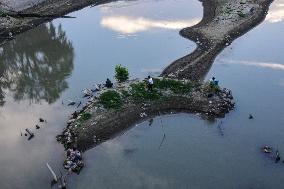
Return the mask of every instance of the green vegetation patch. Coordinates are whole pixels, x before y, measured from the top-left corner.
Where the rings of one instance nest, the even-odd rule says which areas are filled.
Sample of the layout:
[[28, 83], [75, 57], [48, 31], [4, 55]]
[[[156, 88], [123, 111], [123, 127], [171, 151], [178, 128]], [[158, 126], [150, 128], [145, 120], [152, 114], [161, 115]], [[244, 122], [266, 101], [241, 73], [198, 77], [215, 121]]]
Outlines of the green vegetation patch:
[[156, 100], [158, 99], [163, 95], [160, 93], [155, 89], [154, 88], [151, 92], [147, 90], [146, 83], [144, 82], [139, 82], [141, 83], [133, 84], [132, 83], [131, 88], [130, 93], [132, 97], [136, 100]]
[[117, 65], [115, 68], [115, 77], [118, 82], [123, 82], [129, 79], [129, 74], [128, 69], [120, 65]]
[[80, 120], [83, 121], [85, 121], [91, 118], [91, 113], [87, 112], [84, 112], [81, 116]]
[[4, 17], [8, 16], [7, 13], [0, 11], [0, 17]]
[[186, 94], [190, 93], [192, 89], [192, 85], [188, 83], [183, 83], [185, 82], [175, 80], [167, 79], [161, 79], [163, 80], [156, 79], [154, 84], [154, 88], [155, 87], [159, 89], [166, 90], [171, 90], [173, 93], [178, 94]]
[[246, 16], [243, 12], [239, 11], [238, 10], [238, 15], [243, 18], [244, 17]]
[[154, 82], [153, 91], [148, 91], [147, 87], [146, 82], [141, 82], [136, 84], [132, 84], [131, 86], [130, 95], [136, 100], [155, 100], [159, 99], [164, 96], [163, 95], [161, 91], [162, 90], [167, 91], [165, 90], [169, 90], [176, 94], [188, 94], [190, 93], [192, 89], [192, 85], [187, 83], [183, 83], [182, 81], [178, 81], [169, 79], [154, 79]]
[[204, 91], [208, 93], [216, 93], [220, 91], [221, 90], [219, 86], [220, 85], [217, 85], [210, 81], [211, 82], [206, 82], [204, 85]]
[[122, 105], [122, 99], [119, 93], [115, 91], [111, 90], [109, 91], [107, 91], [101, 94], [99, 100], [102, 105], [106, 108], [108, 108], [119, 109]]
[[180, 81], [168, 79], [154, 79], [154, 84], [152, 92], [148, 90], [146, 81], [132, 84], [130, 85], [130, 89], [129, 91], [123, 90], [121, 92], [117, 92], [113, 90], [107, 91], [101, 94], [99, 98], [99, 102], [106, 108], [119, 109], [123, 104], [123, 102], [125, 98], [140, 102], [147, 101], [159, 100], [166, 97], [168, 95], [163, 94], [163, 92], [170, 91], [175, 94], [190, 94], [191, 91], [194, 86], [191, 84]]

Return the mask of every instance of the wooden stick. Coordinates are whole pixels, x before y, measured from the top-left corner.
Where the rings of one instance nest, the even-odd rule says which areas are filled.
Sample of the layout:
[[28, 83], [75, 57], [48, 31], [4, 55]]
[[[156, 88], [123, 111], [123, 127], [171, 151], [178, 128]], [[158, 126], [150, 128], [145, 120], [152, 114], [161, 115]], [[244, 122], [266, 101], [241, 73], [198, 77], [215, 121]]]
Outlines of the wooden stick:
[[51, 173], [53, 177], [54, 181], [58, 182], [58, 181], [57, 177], [55, 173], [52, 169], [48, 163], [46, 163], [46, 165]]

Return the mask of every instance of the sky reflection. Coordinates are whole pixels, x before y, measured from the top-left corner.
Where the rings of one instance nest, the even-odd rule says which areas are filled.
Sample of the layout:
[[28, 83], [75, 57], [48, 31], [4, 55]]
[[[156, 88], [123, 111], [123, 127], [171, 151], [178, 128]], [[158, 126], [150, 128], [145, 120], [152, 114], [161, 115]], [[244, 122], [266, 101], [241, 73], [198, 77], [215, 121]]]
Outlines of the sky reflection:
[[261, 62], [255, 61], [239, 60], [229, 60], [223, 59], [216, 63], [227, 64], [236, 64], [248, 66], [254, 66], [258, 67], [267, 68], [271, 69], [284, 71], [284, 65], [282, 64], [277, 63], [273, 62]]
[[[120, 1], [111, 3], [104, 5], [99, 6], [99, 9], [102, 13], [102, 17], [100, 23], [101, 26], [115, 32], [128, 35], [131, 34], [135, 34], [139, 32], [147, 32], [151, 30], [157, 29], [166, 30], [178, 30], [195, 25], [201, 20], [200, 9], [200, 5], [194, 1], [190, 3], [191, 5], [191, 10], [189, 14], [187, 10], [188, 9], [185, 5], [189, 0], [171, 0], [163, 1], [140, 0], [138, 1]], [[174, 16], [179, 8], [179, 17]]]
[[269, 12], [266, 18], [266, 22], [267, 21], [271, 23], [282, 22], [284, 19], [284, 0], [276, 0], [272, 5], [270, 8]]
[[200, 20], [199, 18], [186, 20], [179, 20], [175, 21], [165, 20], [157, 20], [149, 19], [142, 17], [135, 18], [127, 16], [109, 16], [111, 17], [106, 17], [102, 18], [101, 23], [102, 26], [111, 30], [125, 34], [133, 34], [139, 32], [146, 31], [157, 28], [173, 30], [179, 30], [186, 27], [192, 26], [198, 23]]

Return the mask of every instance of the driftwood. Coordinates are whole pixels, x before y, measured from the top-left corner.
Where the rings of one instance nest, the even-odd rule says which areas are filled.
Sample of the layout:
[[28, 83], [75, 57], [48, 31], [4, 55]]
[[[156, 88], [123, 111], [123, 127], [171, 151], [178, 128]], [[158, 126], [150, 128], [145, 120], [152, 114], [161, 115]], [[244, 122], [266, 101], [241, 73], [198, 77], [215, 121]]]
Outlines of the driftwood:
[[28, 139], [29, 140], [33, 138], [34, 137], [34, 133], [33, 133], [28, 129], [27, 128], [25, 129], [28, 134], [30, 135]]
[[58, 179], [55, 173], [52, 169], [48, 163], [46, 163], [47, 168], [48, 168], [52, 175], [53, 176], [53, 180], [57, 182], [58, 182]]

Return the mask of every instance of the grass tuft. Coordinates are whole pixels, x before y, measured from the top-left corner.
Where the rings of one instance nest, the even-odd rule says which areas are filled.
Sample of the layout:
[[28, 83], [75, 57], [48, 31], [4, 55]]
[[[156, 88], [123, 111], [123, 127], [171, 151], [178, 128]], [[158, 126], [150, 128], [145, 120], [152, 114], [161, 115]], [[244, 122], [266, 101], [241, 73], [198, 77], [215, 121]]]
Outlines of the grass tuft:
[[109, 91], [107, 91], [100, 95], [100, 99], [99, 99], [101, 104], [106, 108], [119, 109], [122, 105], [122, 99], [119, 93], [115, 91], [111, 90]]
[[192, 85], [187, 83], [182, 83], [184, 82], [168, 79], [161, 79], [163, 80], [156, 79], [155, 82], [154, 87], [159, 88], [157, 89], [167, 90], [171, 90], [173, 93], [178, 94], [186, 94], [190, 93], [192, 89]]
[[162, 95], [156, 90], [155, 89], [152, 91], [151, 92], [147, 90], [146, 85], [146, 83], [142, 82], [141, 83], [133, 84], [132, 83], [130, 93], [132, 97], [136, 100], [155, 100], [159, 99]]

